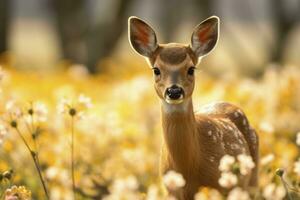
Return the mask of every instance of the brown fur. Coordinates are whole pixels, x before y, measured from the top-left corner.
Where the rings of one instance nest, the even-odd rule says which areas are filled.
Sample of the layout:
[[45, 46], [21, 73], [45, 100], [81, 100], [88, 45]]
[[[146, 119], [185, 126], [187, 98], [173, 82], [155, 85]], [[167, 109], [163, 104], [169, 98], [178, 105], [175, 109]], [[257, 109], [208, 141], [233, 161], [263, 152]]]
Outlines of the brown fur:
[[[174, 170], [182, 174], [186, 181], [186, 186], [181, 190], [173, 194], [179, 199], [189, 200], [193, 199], [194, 195], [201, 186], [208, 186], [223, 191], [225, 190], [219, 186], [218, 181], [221, 172], [218, 170], [219, 160], [226, 154], [234, 156], [244, 153], [252, 156], [256, 166], [258, 163], [258, 144], [257, 137], [255, 133], [248, 124], [242, 125], [244, 120], [247, 120], [246, 116], [242, 113], [240, 109], [233, 105], [228, 103], [216, 103], [211, 106], [211, 111], [205, 111], [194, 115], [191, 100], [189, 101], [187, 112], [176, 112], [171, 114], [166, 112], [162, 108], [162, 122], [164, 134], [164, 140], [163, 151], [161, 157], [161, 173], [163, 174], [169, 170]], [[257, 166], [249, 176], [243, 178], [239, 185], [246, 189], [250, 186], [256, 186], [257, 180]], [[243, 144], [239, 144], [237, 149], [232, 149], [230, 145], [238, 143], [239, 138]], [[238, 139], [232, 132], [239, 132], [240, 134]], [[222, 136], [217, 135], [222, 130]], [[207, 134], [212, 130], [212, 135]], [[216, 142], [212, 139], [216, 136]], [[229, 125], [232, 129], [228, 129]], [[234, 113], [239, 113], [238, 116]], [[224, 147], [220, 144], [223, 143]]]
[[160, 48], [160, 50], [159, 55], [162, 61], [169, 64], [176, 64], [180, 63], [184, 61], [187, 55], [187, 48], [184, 48], [180, 46], [177, 47], [175, 46], [172, 48]]

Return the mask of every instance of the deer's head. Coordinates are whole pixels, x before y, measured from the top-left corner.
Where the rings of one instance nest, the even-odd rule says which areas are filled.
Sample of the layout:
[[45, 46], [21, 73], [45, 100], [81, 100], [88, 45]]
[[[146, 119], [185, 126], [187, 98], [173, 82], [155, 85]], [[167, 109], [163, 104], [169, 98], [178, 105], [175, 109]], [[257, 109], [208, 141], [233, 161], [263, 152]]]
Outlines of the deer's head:
[[202, 59], [198, 59], [206, 55], [214, 49], [218, 40], [219, 30], [219, 17], [213, 16], [205, 20], [195, 27], [191, 37], [191, 44], [188, 45], [176, 43], [158, 44], [156, 35], [153, 29], [144, 21], [136, 17], [129, 17], [129, 40], [134, 50], [139, 54], [145, 57], [153, 70], [155, 82], [155, 88], [159, 97], [168, 104], [179, 104], [190, 98], [191, 98], [193, 92], [195, 79], [194, 75], [194, 71], [198, 63]]

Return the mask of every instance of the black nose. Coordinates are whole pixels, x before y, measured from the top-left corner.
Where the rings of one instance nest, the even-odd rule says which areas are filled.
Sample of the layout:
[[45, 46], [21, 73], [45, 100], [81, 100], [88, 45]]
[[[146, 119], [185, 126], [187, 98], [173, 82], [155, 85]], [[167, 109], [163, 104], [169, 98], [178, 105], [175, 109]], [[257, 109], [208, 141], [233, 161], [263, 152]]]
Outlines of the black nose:
[[182, 88], [175, 85], [170, 86], [172, 87], [167, 88], [166, 93], [166, 94], [170, 99], [175, 100], [179, 99], [181, 96], [182, 94], [183, 96], [183, 90]]

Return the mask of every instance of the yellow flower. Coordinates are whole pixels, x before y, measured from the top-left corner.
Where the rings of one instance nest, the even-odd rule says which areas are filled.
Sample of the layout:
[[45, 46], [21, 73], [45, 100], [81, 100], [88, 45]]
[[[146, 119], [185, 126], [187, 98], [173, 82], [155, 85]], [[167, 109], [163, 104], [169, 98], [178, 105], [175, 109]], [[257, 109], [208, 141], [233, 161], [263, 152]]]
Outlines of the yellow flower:
[[195, 194], [194, 200], [221, 200], [223, 199], [221, 194], [218, 191], [218, 190], [206, 187], [202, 187], [204, 188], [201, 188], [199, 192]]
[[12, 187], [6, 190], [5, 193], [5, 200], [31, 200], [31, 192], [28, 190], [23, 186], [12, 186]]

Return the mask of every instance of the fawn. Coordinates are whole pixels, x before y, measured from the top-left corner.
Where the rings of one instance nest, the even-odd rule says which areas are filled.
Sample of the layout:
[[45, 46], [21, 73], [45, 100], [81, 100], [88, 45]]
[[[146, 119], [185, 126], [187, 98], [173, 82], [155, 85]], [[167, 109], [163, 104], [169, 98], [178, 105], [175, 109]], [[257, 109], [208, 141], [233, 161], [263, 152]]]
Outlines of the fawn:
[[250, 126], [247, 118], [240, 108], [229, 103], [223, 102], [214, 103], [204, 106], [198, 114], [193, 112], [192, 96], [195, 80], [194, 71], [200, 59], [205, 56], [213, 50], [217, 43], [219, 35], [219, 18], [213, 15], [196, 26], [192, 34], [190, 45], [174, 43], [162, 44], [158, 44], [155, 32], [147, 23], [136, 17], [130, 17], [128, 21], [129, 25], [129, 40], [134, 50], [139, 54], [145, 57], [153, 70], [155, 83], [154, 82], [155, 89], [162, 103], [162, 123], [164, 138], [160, 165], [162, 174], [169, 170], [174, 170], [182, 174], [186, 181], [186, 185], [179, 191], [169, 191], [179, 199], [189, 200], [194, 198], [194, 194], [198, 191], [199, 187], [204, 186], [215, 188], [221, 191], [226, 191], [217, 183], [221, 173], [218, 169], [220, 159], [227, 154], [234, 156], [241, 154], [251, 155], [255, 165], [250, 174], [242, 178], [240, 182], [240, 187], [246, 188], [256, 186], [257, 182], [258, 148], [258, 137], [254, 129]]

